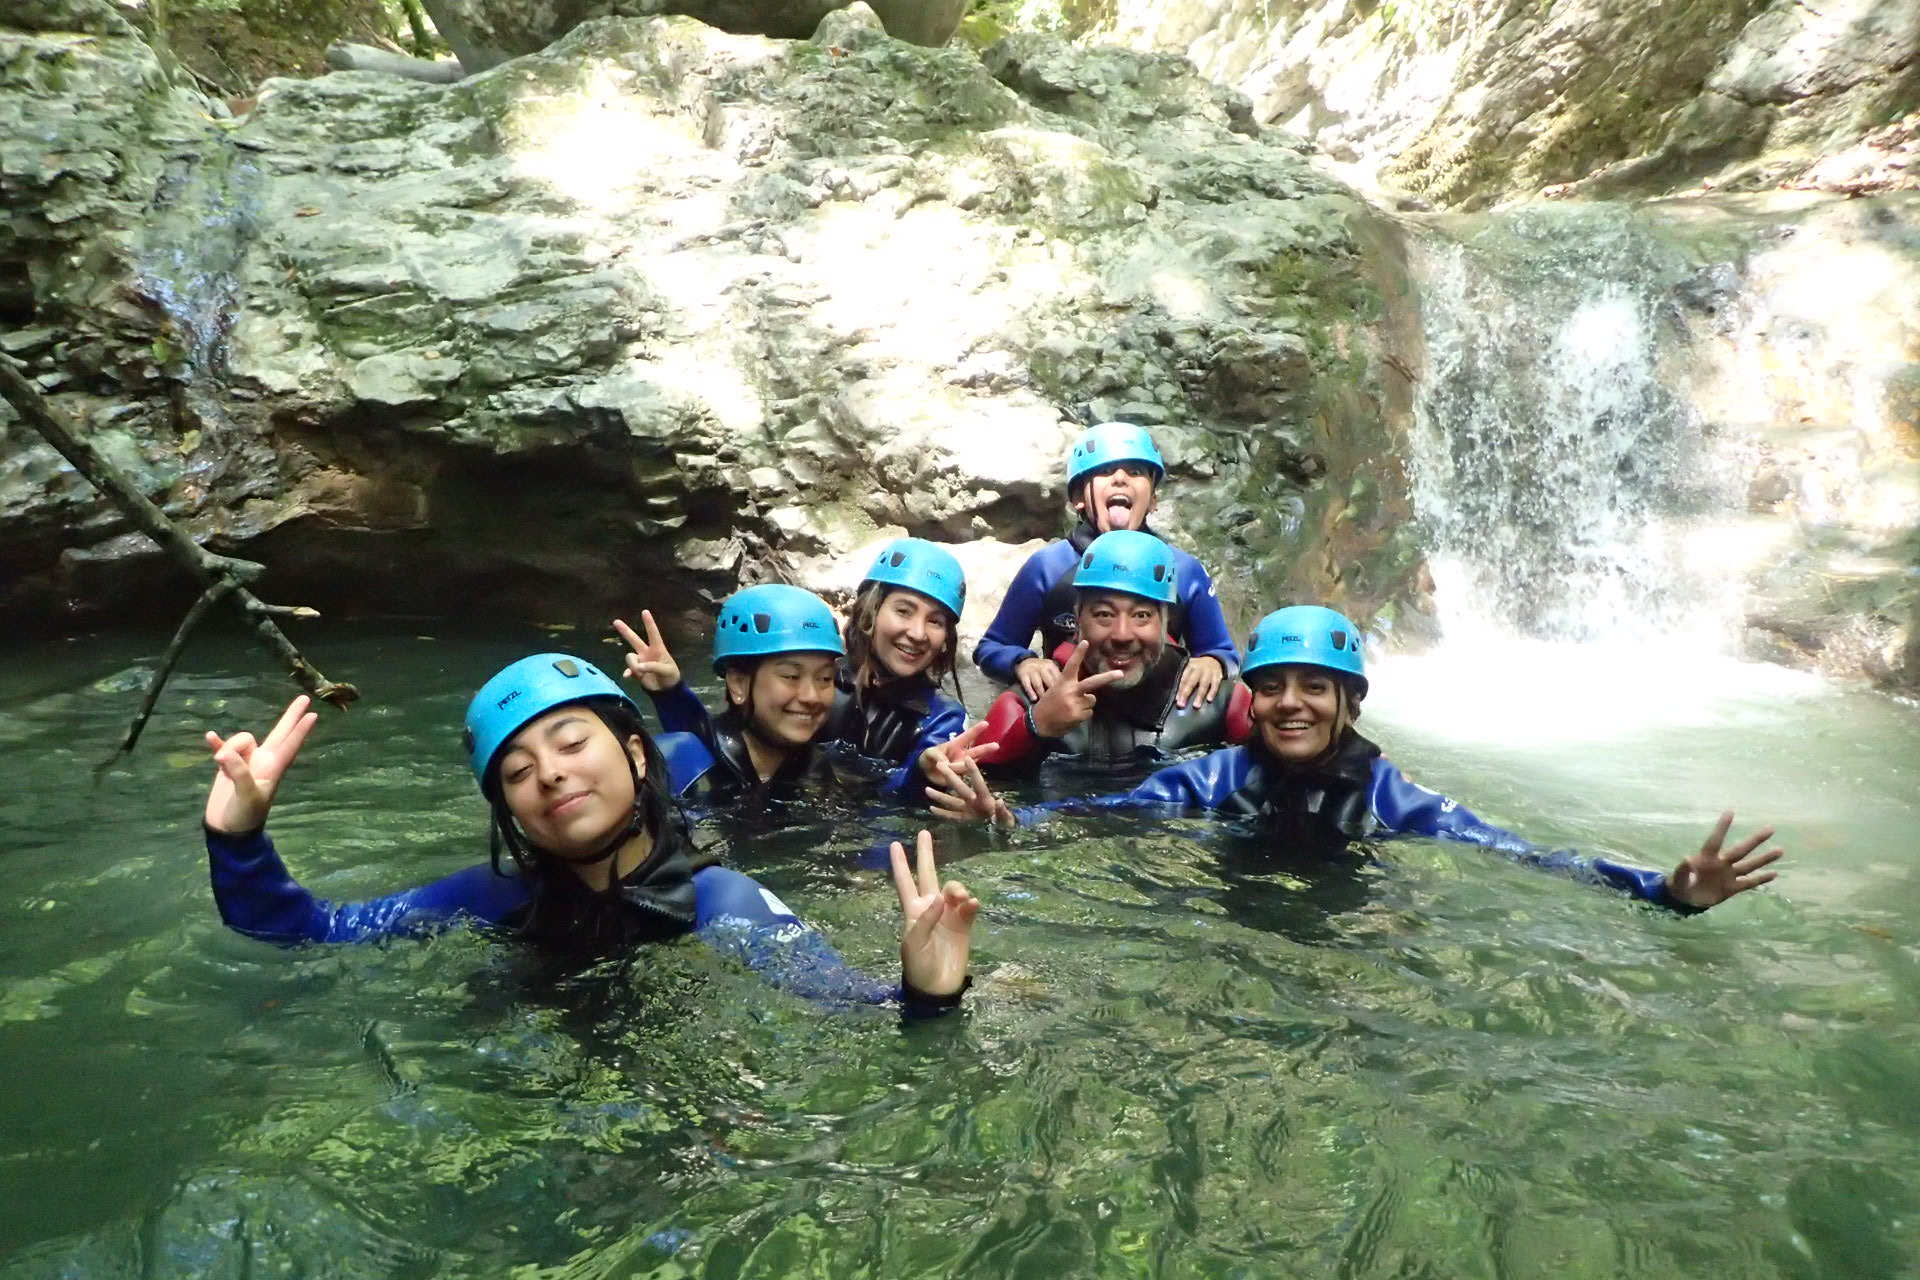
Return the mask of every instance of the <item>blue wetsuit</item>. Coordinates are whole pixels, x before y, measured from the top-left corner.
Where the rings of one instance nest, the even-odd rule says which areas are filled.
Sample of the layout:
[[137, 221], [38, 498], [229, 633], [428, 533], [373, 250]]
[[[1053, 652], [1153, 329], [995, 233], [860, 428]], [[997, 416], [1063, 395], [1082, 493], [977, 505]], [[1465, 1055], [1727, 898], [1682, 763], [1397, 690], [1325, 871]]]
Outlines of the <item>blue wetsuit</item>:
[[[1071, 580], [1080, 558], [1097, 534], [1083, 519], [1066, 539], [1055, 541], [1030, 556], [1010, 584], [998, 612], [974, 651], [974, 660], [984, 673], [1005, 684], [1013, 684], [1015, 666], [1030, 657], [1052, 654], [1061, 642], [1075, 638], [1074, 599]], [[1171, 547], [1177, 570], [1179, 599], [1170, 609], [1168, 638], [1180, 642], [1193, 657], [1216, 657], [1223, 665], [1228, 681], [1237, 674], [1239, 659], [1208, 572], [1194, 557], [1177, 547]], [[1043, 635], [1039, 651], [1029, 647], [1037, 630]]]
[[[889, 761], [896, 766], [881, 787], [884, 794], [905, 795], [915, 786], [921, 753], [958, 735], [965, 727], [966, 709], [923, 677], [887, 682], [859, 698], [844, 670], [838, 674], [836, 700], [821, 730], [807, 750], [792, 753], [772, 779], [760, 780], [746, 753], [741, 718], [731, 709], [714, 718], [684, 682], [651, 697], [665, 734], [689, 734], [706, 745], [710, 759], [707, 766], [681, 783], [709, 802], [726, 803], [757, 788], [827, 779], [833, 773], [816, 748], [840, 741], [858, 753]], [[681, 769], [675, 768], [676, 781], [681, 781]]]
[[1409, 780], [1372, 742], [1349, 729], [1333, 759], [1323, 767], [1280, 766], [1256, 744], [1232, 747], [1162, 769], [1126, 795], [1052, 804], [1022, 811], [1023, 819], [1055, 809], [1163, 806], [1251, 817], [1278, 843], [1311, 852], [1336, 853], [1355, 840], [1382, 834], [1408, 834], [1474, 843], [1529, 865], [1605, 884], [1633, 896], [1688, 914], [1699, 910], [1670, 897], [1664, 873], [1567, 850], [1543, 850], [1510, 832], [1489, 824], [1453, 800]]
[[[281, 944], [361, 941], [391, 936], [428, 934], [466, 922], [514, 929], [554, 947], [626, 945], [671, 938], [689, 932], [766, 976], [777, 986], [810, 1000], [833, 1005], [900, 1003], [907, 1016], [921, 1017], [954, 1007], [959, 996], [930, 996], [906, 985], [882, 982], [850, 968], [823, 936], [800, 921], [784, 903], [748, 876], [723, 867], [690, 870], [684, 830], [672, 820], [657, 835], [655, 852], [609, 894], [587, 890], [570, 872], [558, 871], [543, 881], [480, 864], [413, 888], [365, 901], [336, 904], [317, 898], [295, 881], [264, 830], [242, 833], [205, 832], [213, 893], [224, 923], [247, 936]], [[689, 759], [698, 759], [701, 744], [682, 735], [666, 735], [659, 741], [677, 785]]]

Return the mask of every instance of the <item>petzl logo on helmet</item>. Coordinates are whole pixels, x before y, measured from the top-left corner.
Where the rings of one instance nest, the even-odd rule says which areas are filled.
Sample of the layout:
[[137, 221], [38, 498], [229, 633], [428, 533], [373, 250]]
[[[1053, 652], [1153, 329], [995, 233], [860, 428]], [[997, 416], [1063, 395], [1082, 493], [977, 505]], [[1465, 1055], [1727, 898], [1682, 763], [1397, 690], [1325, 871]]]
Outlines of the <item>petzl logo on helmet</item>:
[[508, 704], [522, 696], [524, 689], [514, 689], [496, 703], [496, 709], [504, 709]]

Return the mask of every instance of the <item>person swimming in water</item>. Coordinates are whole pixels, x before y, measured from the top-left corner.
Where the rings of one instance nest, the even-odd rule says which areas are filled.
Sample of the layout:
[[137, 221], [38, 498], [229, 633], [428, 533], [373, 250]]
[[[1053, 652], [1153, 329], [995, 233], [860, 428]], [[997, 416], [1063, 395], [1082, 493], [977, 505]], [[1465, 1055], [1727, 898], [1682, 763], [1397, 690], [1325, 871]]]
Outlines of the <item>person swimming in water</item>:
[[[1638, 898], [1685, 912], [1701, 911], [1777, 878], [1768, 868], [1784, 851], [1762, 848], [1774, 833], [1771, 827], [1724, 848], [1734, 815], [1723, 812], [1700, 848], [1667, 873], [1564, 850], [1545, 850], [1481, 819], [1453, 800], [1411, 781], [1353, 726], [1369, 689], [1359, 631], [1347, 617], [1321, 606], [1292, 606], [1262, 618], [1250, 635], [1243, 678], [1251, 688], [1251, 735], [1248, 742], [1161, 769], [1129, 793], [1077, 802], [1088, 808], [1155, 807], [1245, 817], [1277, 848], [1331, 855], [1368, 836], [1406, 834], [1474, 843], [1534, 866], [1597, 880]], [[1006, 825], [1022, 818], [994, 795], [976, 766], [962, 765], [963, 785], [929, 792], [935, 812], [953, 818], [991, 818]], [[1069, 802], [1027, 812], [1028, 819], [1075, 805]]]
[[[1077, 645], [1061, 644], [1061, 677], [1035, 698], [1019, 685], [1004, 691], [988, 711], [980, 744], [994, 748], [988, 759], [995, 772], [1033, 773], [1047, 756], [1059, 753], [1095, 769], [1143, 775], [1178, 751], [1224, 744], [1246, 728], [1246, 694], [1237, 684], [1229, 695], [1182, 705], [1177, 695], [1196, 660], [1168, 637], [1169, 616], [1179, 598], [1179, 564], [1175, 552], [1152, 534], [1117, 529], [1092, 540], [1078, 561], [1072, 579]], [[944, 785], [953, 782], [952, 766], [935, 774]]]
[[[1068, 535], [1031, 555], [1014, 577], [993, 620], [974, 651], [975, 664], [995, 681], [1020, 688], [1031, 702], [1061, 679], [1064, 665], [1053, 657], [1062, 643], [1077, 638], [1074, 575], [1082, 557], [1097, 537], [1115, 530], [1146, 531], [1166, 466], [1149, 432], [1131, 423], [1109, 422], [1093, 426], [1079, 437], [1068, 458], [1067, 494], [1078, 521]], [[1180, 675], [1174, 698], [1176, 706], [1210, 702], [1236, 673], [1238, 657], [1210, 576], [1197, 559], [1182, 550], [1171, 548], [1178, 573], [1178, 593], [1168, 608], [1166, 636], [1181, 643], [1192, 657]], [[1041, 634], [1038, 652], [1029, 647], [1037, 630]]]
[[828, 1003], [898, 1003], [912, 1016], [954, 1007], [966, 988], [972, 923], [980, 904], [959, 882], [936, 883], [931, 836], [920, 832], [913, 867], [897, 842], [889, 853], [902, 914], [901, 981], [886, 983], [851, 970], [826, 940], [750, 877], [722, 867], [695, 868], [685, 824], [675, 803], [666, 757], [643, 727], [635, 702], [591, 662], [552, 652], [521, 659], [496, 674], [473, 696], [466, 714], [464, 743], [473, 775], [492, 812], [492, 860], [417, 887], [363, 902], [329, 903], [297, 884], [264, 829], [270, 808], [317, 719], [306, 696], [294, 699], [267, 736], [205, 734], [217, 770], [203, 814], [212, 888], [223, 922], [240, 933], [276, 943], [339, 942], [433, 932], [465, 921], [502, 928], [552, 951], [593, 959], [689, 933], [737, 957], [787, 990]]
[[641, 613], [644, 637], [617, 619], [614, 628], [629, 645], [625, 669], [651, 696], [665, 730], [692, 733], [711, 748], [717, 777], [705, 794], [722, 802], [761, 786], [798, 782], [825, 772], [814, 747], [835, 742], [895, 766], [881, 790], [905, 795], [919, 776], [932, 777], [935, 760], [958, 757], [979, 735], [964, 736], [966, 708], [938, 688], [939, 680], [953, 678], [966, 585], [960, 563], [947, 549], [921, 539], [902, 537], [883, 546], [856, 593], [850, 619], [825, 648], [833, 617], [825, 602], [798, 587], [775, 585], [747, 588], [723, 602], [715, 640], [715, 668], [726, 683], [729, 710], [712, 719], [686, 684], [649, 611]]

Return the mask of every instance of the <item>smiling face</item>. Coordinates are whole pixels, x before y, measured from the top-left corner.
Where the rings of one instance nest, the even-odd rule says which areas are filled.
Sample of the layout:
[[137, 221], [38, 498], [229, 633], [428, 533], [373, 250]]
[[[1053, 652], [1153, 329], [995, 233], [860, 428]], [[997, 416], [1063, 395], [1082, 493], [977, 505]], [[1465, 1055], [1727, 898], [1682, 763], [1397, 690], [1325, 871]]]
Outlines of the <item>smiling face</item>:
[[749, 672], [731, 666], [724, 675], [730, 705], [743, 709], [749, 730], [770, 746], [791, 749], [807, 745], [824, 724], [835, 697], [836, 654], [803, 652], [773, 655], [759, 661]]
[[1262, 668], [1249, 679], [1252, 694], [1251, 715], [1265, 750], [1279, 761], [1300, 764], [1311, 763], [1326, 754], [1338, 741], [1348, 722], [1346, 699], [1339, 677], [1323, 667], [1291, 664]]
[[1123, 461], [1093, 473], [1082, 481], [1072, 504], [1074, 509], [1082, 513], [1098, 532], [1141, 529], [1155, 506], [1154, 470], [1142, 462]]
[[1125, 673], [1122, 679], [1106, 687], [1121, 690], [1137, 686], [1157, 661], [1165, 645], [1165, 606], [1138, 596], [1117, 592], [1090, 591], [1084, 592], [1076, 614], [1079, 637], [1090, 645], [1083, 668], [1089, 675], [1116, 669]]
[[645, 776], [645, 758], [637, 735], [623, 743], [592, 710], [575, 704], [551, 710], [527, 724], [508, 741], [497, 760], [501, 792], [509, 811], [532, 844], [562, 858], [595, 854], [631, 818], [635, 803], [634, 770]]
[[906, 677], [924, 673], [939, 659], [948, 644], [951, 633], [951, 615], [945, 607], [919, 592], [905, 588], [893, 588], [883, 596], [874, 615], [870, 635], [871, 650], [875, 660], [893, 677]]

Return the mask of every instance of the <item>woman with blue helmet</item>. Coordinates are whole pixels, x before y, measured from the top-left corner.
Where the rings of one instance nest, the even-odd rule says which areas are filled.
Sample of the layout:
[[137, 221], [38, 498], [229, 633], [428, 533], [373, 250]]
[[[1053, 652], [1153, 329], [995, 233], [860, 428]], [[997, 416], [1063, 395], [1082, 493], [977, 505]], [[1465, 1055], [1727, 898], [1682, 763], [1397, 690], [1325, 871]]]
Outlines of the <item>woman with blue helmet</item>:
[[[1069, 451], [1066, 494], [1078, 518], [1069, 535], [1032, 554], [1016, 574], [973, 656], [978, 666], [995, 681], [1021, 688], [1031, 702], [1060, 680], [1063, 666], [1052, 657], [1062, 643], [1076, 638], [1074, 575], [1080, 559], [1099, 535], [1122, 530], [1153, 532], [1146, 527], [1167, 467], [1147, 430], [1126, 422], [1109, 422], [1090, 427]], [[1238, 657], [1209, 574], [1192, 555], [1172, 547], [1178, 570], [1179, 592], [1169, 608], [1167, 633], [1192, 655], [1175, 693], [1178, 707], [1210, 702], [1237, 671]], [[1036, 631], [1041, 636], [1038, 650], [1031, 647]]]
[[[1263, 617], [1250, 635], [1243, 678], [1251, 688], [1251, 733], [1246, 743], [1160, 770], [1128, 794], [1090, 802], [1098, 806], [1168, 806], [1254, 818], [1278, 845], [1332, 855], [1355, 840], [1382, 834], [1410, 834], [1476, 843], [1528, 863], [1602, 881], [1634, 896], [1684, 911], [1701, 910], [1773, 880], [1777, 873], [1764, 869], [1781, 856], [1779, 849], [1756, 852], [1773, 834], [1771, 827], [1722, 850], [1733, 815], [1723, 814], [1700, 849], [1667, 874], [1566, 850], [1547, 851], [1484, 821], [1452, 800], [1411, 781], [1353, 726], [1368, 690], [1360, 631], [1338, 611], [1316, 606], [1292, 606]], [[970, 770], [965, 787], [941, 795], [934, 807], [948, 816], [993, 816], [1002, 823], [1018, 820]]]
[[713, 664], [724, 685], [727, 708], [712, 717], [684, 681], [649, 612], [643, 612], [644, 640], [617, 618], [613, 626], [630, 646], [625, 667], [649, 694], [665, 731], [691, 735], [705, 750], [683, 752], [674, 769], [683, 794], [692, 788], [709, 803], [730, 803], [749, 796], [773, 797], [810, 781], [829, 782], [833, 777], [829, 761], [816, 750], [836, 698], [839, 661], [845, 651], [837, 620], [825, 602], [811, 592], [786, 584], [762, 584], [737, 591], [722, 601], [715, 629]]
[[[965, 706], [941, 692], [936, 682], [954, 677], [959, 617], [965, 605], [965, 581], [959, 561], [943, 547], [917, 538], [901, 538], [882, 548], [861, 584], [839, 643], [845, 659], [836, 664], [833, 692], [822, 719], [800, 714], [772, 724], [752, 709], [776, 705], [758, 682], [758, 672], [775, 654], [788, 661], [785, 643], [815, 644], [820, 636], [799, 623], [808, 618], [826, 625], [832, 617], [823, 600], [794, 587], [751, 587], [725, 601], [716, 634], [716, 664], [728, 680], [729, 716], [738, 710], [738, 726], [707, 725], [704, 711], [686, 687], [649, 614], [643, 613], [644, 639], [617, 619], [614, 626], [628, 643], [627, 669], [653, 696], [664, 726], [714, 739], [720, 758], [759, 752], [756, 768], [784, 749], [778, 768], [804, 777], [796, 758], [814, 743], [841, 742], [861, 754], [895, 764], [885, 790], [905, 793], [919, 772], [946, 753], [965, 726]], [[750, 609], [767, 608], [769, 631], [747, 633], [737, 621], [743, 599]], [[825, 655], [825, 650], [801, 650], [800, 655]], [[732, 770], [747, 787], [754, 781]], [[812, 714], [811, 702], [798, 709]]]
[[690, 933], [731, 952], [798, 994], [836, 1003], [903, 1002], [911, 1013], [952, 1006], [962, 992], [976, 902], [959, 883], [935, 884], [930, 838], [918, 840], [917, 867], [909, 873], [903, 848], [894, 845], [894, 871], [904, 919], [901, 985], [877, 982], [852, 970], [781, 902], [745, 875], [719, 867], [695, 868], [683, 822], [670, 792], [667, 766], [628, 695], [589, 662], [564, 654], [540, 654], [510, 664], [478, 690], [467, 710], [465, 746], [474, 776], [492, 811], [492, 861], [405, 891], [354, 904], [318, 900], [292, 878], [263, 828], [275, 795], [317, 719], [306, 697], [295, 698], [267, 737], [205, 735], [217, 768], [204, 813], [213, 892], [224, 922], [241, 933], [279, 943], [346, 941], [435, 931], [465, 920], [509, 929], [550, 949], [590, 958]]

